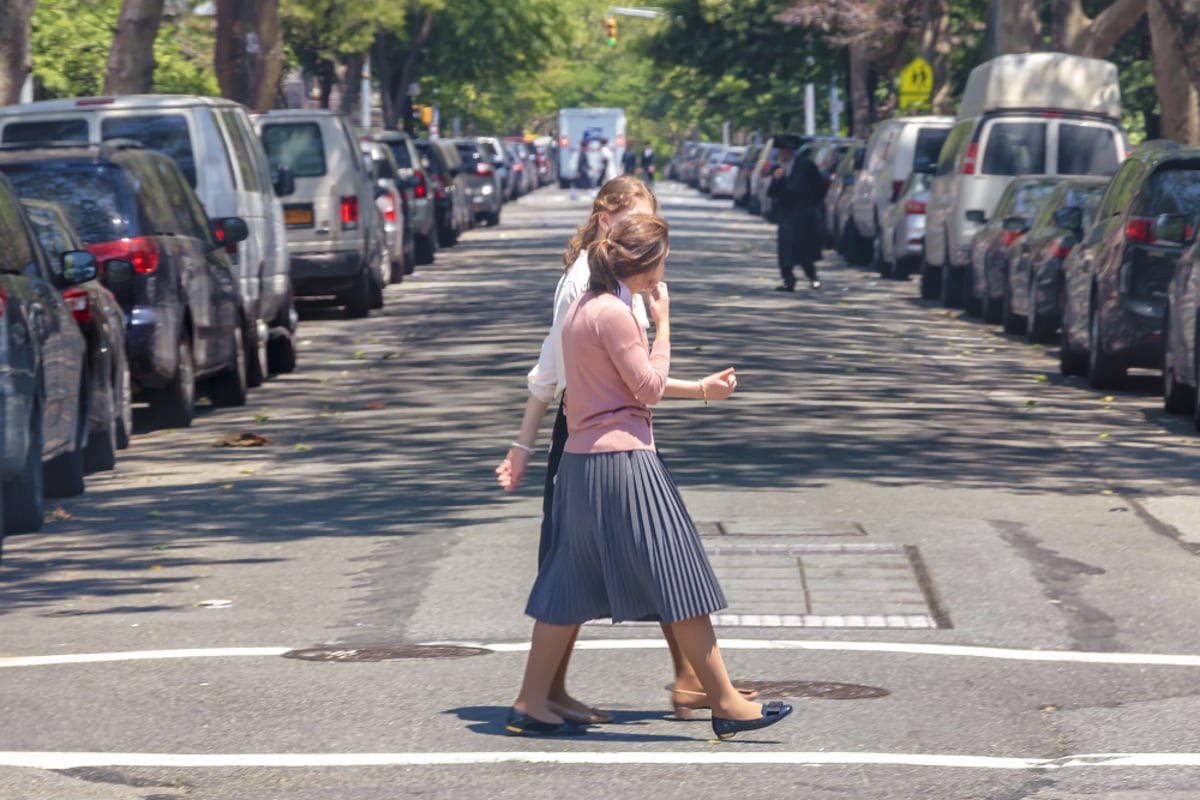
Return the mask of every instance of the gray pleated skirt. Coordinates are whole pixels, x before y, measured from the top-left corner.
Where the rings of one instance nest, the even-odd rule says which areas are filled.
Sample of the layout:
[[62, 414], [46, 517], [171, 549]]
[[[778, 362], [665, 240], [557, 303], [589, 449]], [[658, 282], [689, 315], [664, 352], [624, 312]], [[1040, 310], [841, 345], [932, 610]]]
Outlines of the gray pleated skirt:
[[691, 519], [669, 473], [655, 450], [637, 450], [594, 454], [564, 453], [556, 476], [550, 549], [529, 597], [525, 612], [539, 621], [557, 625], [572, 625], [595, 619], [679, 621], [721, 610], [727, 604]]

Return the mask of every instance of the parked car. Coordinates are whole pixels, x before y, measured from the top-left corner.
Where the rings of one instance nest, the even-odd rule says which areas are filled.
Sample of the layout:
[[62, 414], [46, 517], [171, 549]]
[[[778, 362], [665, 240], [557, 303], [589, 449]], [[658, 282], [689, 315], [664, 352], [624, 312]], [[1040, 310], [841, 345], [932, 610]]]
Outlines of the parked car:
[[864, 161], [852, 189], [851, 216], [846, 225], [844, 235], [847, 239], [846, 256], [851, 263], [866, 263], [863, 258], [869, 258], [877, 269], [884, 269], [884, 242], [880, 222], [889, 206], [896, 201], [906, 179], [918, 160], [933, 164], [954, 121], [952, 117], [938, 116], [891, 118], [877, 123], [866, 143]]
[[537, 183], [538, 187], [554, 183], [558, 180], [557, 169], [558, 160], [555, 140], [548, 136], [536, 137], [531, 146], [535, 155]]
[[472, 226], [473, 217], [462, 162], [456, 147], [443, 140], [418, 140], [417, 144], [423, 164], [434, 183], [435, 212], [439, 246], [449, 247], [455, 244], [461, 234]]
[[930, 170], [913, 169], [904, 183], [896, 201], [889, 206], [880, 222], [884, 247], [883, 261], [884, 267], [880, 269], [880, 276], [904, 281], [919, 267], [924, 245], [926, 206], [929, 186], [932, 178]]
[[925, 298], [940, 297], [946, 306], [961, 306], [965, 300], [966, 273], [972, 240], [1013, 176], [1030, 174], [1111, 176], [1116, 170], [1125, 153], [1125, 136], [1120, 127], [1121, 109], [1116, 66], [1110, 62], [1059, 53], [1044, 52], [1000, 56], [976, 67], [969, 75], [958, 118], [940, 153], [928, 203], [926, 240], [920, 291]]
[[843, 250], [857, 246], [857, 239], [853, 242], [844, 241], [843, 237], [846, 223], [849, 219], [853, 197], [852, 188], [857, 178], [857, 173], [862, 167], [865, 155], [864, 143], [855, 143], [848, 148], [837, 168], [835, 177], [831, 181], [825, 200], [826, 224], [830, 238], [835, 248], [844, 255]]
[[[97, 278], [76, 283], [63, 290], [63, 298], [83, 334], [86, 347], [86, 362], [89, 433], [83, 456], [85, 469], [89, 472], [111, 470], [115, 467], [117, 450], [127, 448], [132, 430], [132, 383], [125, 352], [125, 315], [114, 296]], [[66, 253], [84, 251], [85, 247], [63, 210], [56, 203], [28, 200], [22, 203], [36, 235], [46, 253], [52, 272], [59, 273]], [[127, 281], [133, 279], [128, 267], [120, 277]]]
[[1063, 340], [1060, 365], [1064, 374], [1086, 373], [1090, 386], [1110, 389], [1120, 383], [1130, 367], [1162, 369], [1164, 360], [1163, 334], [1169, 284], [1185, 242], [1185, 229], [1200, 211], [1200, 148], [1184, 148], [1173, 142], [1153, 141], [1137, 147], [1113, 177], [1097, 207], [1095, 219], [1064, 263], [1065, 297], [1062, 326]]
[[1057, 176], [1025, 175], [1013, 179], [1001, 196], [990, 219], [986, 219], [972, 241], [971, 259], [968, 275], [966, 307], [969, 313], [982, 316], [986, 322], [994, 323], [1001, 322], [1007, 333], [1023, 332], [1025, 321], [1014, 313], [1008, 288], [1010, 284], [1008, 272], [1010, 250], [1020, 237], [1028, 231], [1034, 218], [1046, 202], [1060, 180]]
[[[760, 214], [765, 218], [770, 219], [771, 199], [766, 195], [774, 168], [779, 165], [778, 158], [778, 148], [775, 144], [779, 136], [772, 136], [766, 140], [759, 154], [759, 159], [751, 175], [751, 212]], [[849, 141], [843, 137], [813, 136], [799, 136], [801, 150], [807, 149], [807, 157], [813, 158], [822, 144]]]
[[733, 200], [735, 206], [748, 207], [750, 195], [750, 178], [757, 160], [758, 153], [761, 149], [762, 144], [751, 144], [746, 147], [743, 153], [734, 177]]
[[1048, 342], [1054, 339], [1061, 323], [1063, 296], [1062, 263], [1091, 222], [1097, 205], [1109, 180], [1102, 177], [1065, 179], [1055, 188], [1025, 234], [1017, 240], [1010, 254], [1008, 301], [1013, 314], [1026, 320], [1025, 334], [1032, 342]]
[[455, 139], [454, 144], [463, 163], [462, 173], [466, 176], [469, 196], [472, 212], [476, 220], [485, 221], [491, 226], [499, 225], [503, 198], [503, 184], [502, 177], [497, 170], [497, 159], [502, 157], [489, 142], [477, 138]]
[[499, 141], [501, 155], [507, 171], [501, 175], [504, 183], [503, 197], [505, 202], [518, 200], [521, 195], [526, 193], [524, 173], [524, 164], [520, 153], [513, 142]]
[[[215, 405], [244, 405], [248, 387], [245, 340], [248, 323], [226, 246], [246, 240], [249, 228], [238, 216], [210, 221], [175, 160], [120, 139], [97, 146], [11, 146], [0, 150], [0, 168], [21, 198], [59, 203], [99, 265], [126, 317], [125, 345], [135, 393], [146, 397], [156, 422], [167, 427], [187, 427], [193, 420], [197, 381], [207, 381], [207, 395]], [[125, 264], [133, 264], [133, 280], [114, 282], [112, 271], [124, 272]]]
[[710, 176], [714, 167], [722, 163], [726, 149], [723, 145], [713, 145], [706, 150], [703, 158], [697, 166], [696, 181], [696, 188], [702, 193], [709, 193], [711, 189]]
[[177, 95], [132, 95], [51, 100], [0, 108], [0, 144], [26, 144], [44, 142], [93, 143], [115, 139], [131, 139], [174, 158], [209, 216], [216, 218], [238, 217], [247, 223], [250, 235], [242, 242], [225, 244], [237, 280], [248, 325], [244, 335], [248, 385], [258, 386], [268, 373], [290, 372], [295, 366], [294, 334], [297, 320], [292, 303], [287, 236], [280, 196], [290, 193], [291, 179], [285, 174], [272, 174], [245, 107], [226, 99]]
[[329, 110], [282, 109], [256, 113], [253, 120], [273, 170], [286, 166], [293, 176], [295, 186], [284, 207], [291, 258], [291, 280], [296, 297], [333, 297], [350, 318], [366, 317], [372, 307], [381, 306], [384, 277], [382, 273], [386, 244], [381, 214], [376, 211], [374, 192], [363, 158], [345, 114]]
[[724, 151], [719, 162], [709, 167], [708, 180], [709, 194], [714, 198], [721, 197], [732, 197], [735, 182], [746, 147], [729, 147]]
[[1196, 390], [1200, 382], [1200, 281], [1200, 249], [1195, 233], [1196, 220], [1189, 222], [1177, 219], [1168, 222], [1187, 244], [1178, 260], [1167, 290], [1167, 307], [1163, 328], [1164, 347], [1163, 368], [1163, 386], [1164, 408], [1167, 413], [1191, 414], [1196, 430], [1200, 432], [1200, 393]]
[[383, 284], [400, 283], [405, 274], [412, 271], [411, 265], [415, 260], [413, 233], [406, 215], [403, 191], [407, 183], [400, 177], [398, 168], [391, 151], [386, 145], [367, 139], [360, 139], [360, 151], [370, 159], [369, 176], [375, 190], [375, 204], [383, 218], [387, 255], [383, 265]]
[[402, 131], [388, 131], [374, 134], [373, 139], [386, 145], [390, 148], [402, 181], [404, 182], [405, 214], [413, 234], [414, 261], [406, 263], [406, 270], [410, 272], [414, 264], [426, 265], [434, 262], [438, 245], [437, 227], [433, 180], [421, 162], [421, 155], [414, 139]]
[[0, 284], [4, 312], [0, 316], [0, 493], [3, 497], [3, 524], [0, 528], [0, 547], [4, 534], [37, 531], [44, 519], [44, 496], [72, 496], [84, 491], [84, 455], [89, 433], [88, 396], [89, 386], [85, 340], [61, 291], [97, 278], [98, 270], [95, 258], [87, 251], [65, 251], [56, 265], [49, 262], [9, 181], [0, 178]]

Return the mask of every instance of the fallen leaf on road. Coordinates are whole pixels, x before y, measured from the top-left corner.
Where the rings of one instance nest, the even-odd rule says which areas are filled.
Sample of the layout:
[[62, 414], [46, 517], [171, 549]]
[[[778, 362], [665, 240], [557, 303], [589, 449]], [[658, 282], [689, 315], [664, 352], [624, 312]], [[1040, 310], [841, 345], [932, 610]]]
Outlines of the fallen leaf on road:
[[270, 440], [263, 436], [252, 432], [240, 432], [242, 433], [228, 434], [213, 442], [212, 447], [252, 447], [263, 446], [271, 444]]
[[230, 483], [231, 484], [224, 484], [220, 486], [221, 491], [222, 490], [230, 490], [234, 488], [234, 484]]
[[1030, 408], [1036, 407], [1038, 403], [1037, 402], [1036, 400], [1026, 400], [1026, 406]]
[[153, 517], [161, 516], [161, 512], [156, 510], [151, 510], [146, 512], [146, 515]]
[[256, 470], [252, 469], [243, 469], [238, 472], [244, 475], [252, 475], [256, 474]]
[[48, 522], [69, 520], [73, 518], [72, 514], [68, 512], [60, 506], [58, 506], [44, 516], [44, 521]]
[[1034, 379], [1038, 382], [1043, 383], [1049, 382], [1049, 377], [1044, 374], [1039, 375]]
[[256, 413], [254, 416], [254, 421], [257, 423], [262, 423], [267, 421], [270, 419], [269, 416], [264, 413]]
[[149, 566], [150, 571], [151, 570], [161, 570], [163, 569], [162, 565], [156, 564]]
[[377, 410], [385, 408], [386, 404], [382, 402], [373, 402], [366, 404], [365, 408], [369, 410]]
[[311, 446], [301, 443], [297, 443], [293, 449], [297, 452], [307, 452], [313, 449]]
[[1102, 433], [1100, 434], [1099, 434], [1098, 438], [1103, 439], [1109, 438], [1109, 434], [1107, 433]]
[[1104, 396], [1101, 400], [1101, 402], [1106, 403], [1110, 403], [1114, 401], [1114, 397], [1110, 395], [1106, 396]]

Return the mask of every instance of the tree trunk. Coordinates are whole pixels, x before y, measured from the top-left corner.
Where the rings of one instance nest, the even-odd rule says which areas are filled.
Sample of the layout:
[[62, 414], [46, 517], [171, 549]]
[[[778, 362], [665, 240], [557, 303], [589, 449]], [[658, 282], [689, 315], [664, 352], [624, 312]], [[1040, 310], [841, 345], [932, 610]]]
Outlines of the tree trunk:
[[1200, 86], [1200, 41], [1196, 41], [1200, 33], [1200, 10], [1195, 2], [1188, 0], [1158, 0], [1157, 4], [1159, 13], [1163, 14], [1170, 28], [1175, 31], [1181, 49], [1180, 56], [1186, 69], [1190, 83], [1194, 87]]
[[149, 93], [152, 88], [156, 64], [153, 51], [163, 12], [164, 0], [124, 0], [109, 55], [103, 93], [107, 95], [136, 94]]
[[1107, 57], [1119, 41], [1147, 10], [1147, 0], [1115, 0], [1094, 18], [1088, 18], [1083, 12], [1080, 0], [1052, 0], [1052, 46], [1054, 50], [1097, 58]]
[[32, 68], [30, 51], [31, 21], [36, 0], [5, 0], [0, 6], [0, 104], [9, 105], [19, 102], [22, 88]]
[[395, 128], [398, 122], [403, 121], [404, 129], [411, 135], [415, 130], [412, 118], [412, 101], [408, 94], [408, 87], [415, 75], [422, 51], [432, 32], [435, 15], [431, 10], [423, 17], [415, 35], [410, 38], [408, 51], [398, 76], [390, 84], [389, 88], [392, 93], [391, 108], [401, 119], [391, 120], [390, 128]]
[[922, 30], [920, 46], [922, 55], [930, 64], [933, 70], [934, 86], [931, 98], [932, 113], [942, 115], [954, 115], [955, 109], [953, 97], [949, 64], [949, 56], [951, 51], [950, 34], [951, 17], [947, 0], [924, 0], [922, 14]]
[[849, 45], [850, 75], [850, 123], [852, 136], [865, 139], [869, 133], [872, 113], [871, 102], [867, 87], [868, 75], [871, 63], [871, 56], [867, 43], [856, 40]]
[[240, 102], [255, 110], [266, 110], [272, 107], [277, 94], [283, 59], [278, 10], [278, 0], [217, 0], [217, 29], [214, 61], [218, 80], [223, 96]]
[[349, 56], [344, 59], [344, 76], [342, 81], [341, 110], [353, 119], [359, 120], [361, 97], [362, 75], [365, 62], [364, 56], [359, 54]]
[[988, 23], [985, 35], [986, 51], [989, 57], [1006, 54], [1031, 52], [1041, 49], [1042, 24], [1037, 0], [991, 0]]
[[1162, 137], [1175, 140], [1184, 144], [1200, 142], [1200, 107], [1195, 86], [1189, 81], [1183, 55], [1183, 45], [1179, 32], [1161, 6], [1162, 0], [1150, 0], [1147, 9], [1152, 46], [1154, 76], [1162, 114], [1160, 124]]

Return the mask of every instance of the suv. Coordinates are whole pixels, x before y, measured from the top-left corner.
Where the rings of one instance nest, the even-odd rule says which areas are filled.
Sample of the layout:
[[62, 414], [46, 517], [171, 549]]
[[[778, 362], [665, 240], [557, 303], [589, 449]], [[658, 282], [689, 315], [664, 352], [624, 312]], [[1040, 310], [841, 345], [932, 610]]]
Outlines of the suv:
[[[0, 167], [22, 199], [58, 202], [98, 263], [127, 318], [125, 343], [134, 389], [145, 395], [158, 422], [166, 427], [187, 427], [193, 419], [197, 379], [211, 379], [207, 394], [215, 405], [244, 405], [247, 387], [246, 336], [250, 322], [244, 315], [236, 278], [225, 246], [246, 240], [247, 224], [238, 217], [210, 221], [175, 160], [131, 142], [119, 140], [92, 146], [25, 146], [0, 149]], [[132, 264], [132, 280], [118, 283], [111, 278], [114, 271], [125, 273]]]
[[406, 204], [405, 212], [413, 233], [415, 264], [433, 264], [438, 245], [437, 228], [433, 180], [422, 164], [420, 153], [415, 141], [404, 131], [387, 131], [373, 135], [373, 140], [384, 144], [391, 149], [400, 177], [408, 186], [404, 193]]
[[344, 114], [329, 110], [288, 109], [254, 113], [253, 119], [273, 170], [288, 166], [296, 187], [284, 207], [291, 258], [291, 280], [297, 297], [334, 296], [349, 318], [367, 317], [370, 309], [381, 305], [383, 283], [382, 264], [386, 248], [381, 214], [376, 212], [374, 191], [357, 141]]
[[421, 155], [421, 160], [434, 182], [434, 196], [439, 245], [445, 247], [454, 246], [461, 234], [472, 226], [473, 218], [462, 162], [456, 147], [442, 140], [418, 140], [417, 145]]
[[503, 193], [502, 177], [499, 171], [504, 166], [503, 157], [487, 140], [475, 138], [455, 140], [454, 144], [463, 163], [462, 174], [466, 175], [472, 212], [477, 220], [483, 220], [492, 226], [499, 225]]
[[85, 341], [61, 290], [95, 278], [98, 272], [94, 257], [84, 251], [63, 252], [59, 263], [51, 263], [35, 235], [11, 185], [0, 176], [0, 295], [3, 299], [3, 312], [0, 316], [0, 488], [3, 519], [0, 534], [35, 531], [43, 524], [45, 495], [77, 495], [84, 490], [84, 449], [88, 441], [88, 391]]
[[247, 222], [250, 237], [240, 243], [226, 245], [239, 285], [246, 319], [251, 321], [245, 336], [248, 385], [257, 387], [268, 373], [289, 372], [295, 365], [294, 334], [297, 320], [292, 307], [287, 244], [282, 205], [277, 195], [290, 193], [291, 184], [287, 174], [273, 177], [244, 106], [226, 99], [169, 95], [133, 95], [53, 100], [0, 108], [0, 144], [26, 144], [42, 142], [75, 142], [85, 144], [126, 137], [174, 158], [208, 214], [216, 218], [239, 217]]
[[957, 123], [952, 128], [939, 155], [927, 205], [926, 243], [921, 273], [921, 297], [940, 297], [947, 307], [961, 306], [965, 300], [965, 279], [972, 238], [992, 212], [1013, 176], [1030, 174], [1071, 175], [1113, 175], [1125, 154], [1125, 138], [1120, 126], [1120, 93], [1115, 65], [1105, 61], [1057, 53], [1030, 53], [1002, 56], [978, 66], [970, 72]]
[[1085, 373], [1094, 388], [1112, 388], [1123, 379], [1128, 367], [1163, 368], [1163, 334], [1168, 292], [1178, 259], [1200, 208], [1200, 148], [1185, 148], [1173, 142], [1155, 141], [1138, 146], [1113, 177], [1097, 207], [1092, 224], [1064, 263], [1065, 295], [1061, 365], [1064, 375]]
[[864, 257], [869, 257], [877, 269], [883, 266], [885, 252], [883, 231], [880, 224], [887, 210], [898, 197], [906, 179], [916, 163], [931, 163], [935, 161], [949, 131], [954, 123], [954, 118], [945, 116], [924, 116], [885, 120], [876, 124], [865, 146], [862, 169], [858, 171], [852, 190], [850, 219], [845, 222], [846, 252], [856, 257], [850, 263], [865, 263]]

